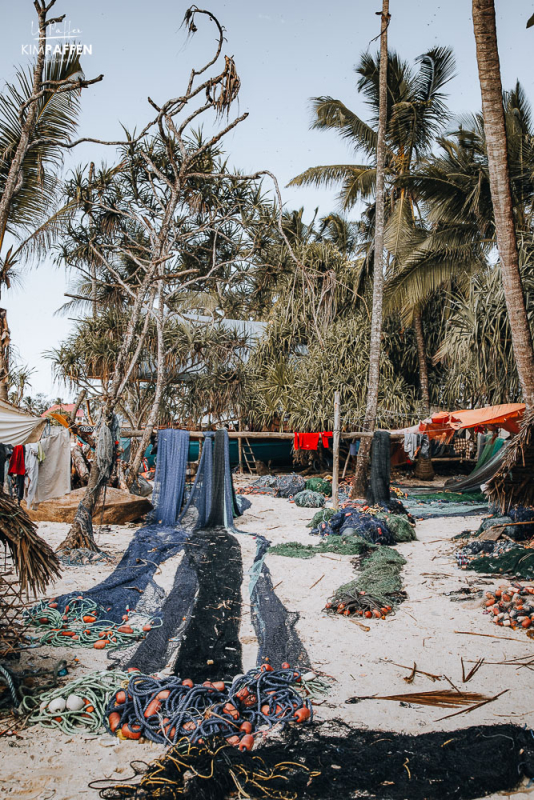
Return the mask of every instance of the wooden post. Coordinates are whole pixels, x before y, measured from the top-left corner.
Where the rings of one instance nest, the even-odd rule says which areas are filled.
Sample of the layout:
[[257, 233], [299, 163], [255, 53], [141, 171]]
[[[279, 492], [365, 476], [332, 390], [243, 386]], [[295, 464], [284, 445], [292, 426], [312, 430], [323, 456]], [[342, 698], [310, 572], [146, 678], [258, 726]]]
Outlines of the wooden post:
[[[239, 474], [243, 475], [243, 460], [242, 443], [242, 439], [240, 436], [238, 439], [238, 458], [239, 464], [238, 471], [239, 469]], [[241, 412], [239, 408], [238, 431], [241, 431]]]
[[333, 463], [332, 486], [332, 499], [333, 509], [338, 509], [339, 503], [339, 458], [340, 430], [341, 426], [340, 421], [340, 393], [335, 391], [334, 410], [333, 448]]

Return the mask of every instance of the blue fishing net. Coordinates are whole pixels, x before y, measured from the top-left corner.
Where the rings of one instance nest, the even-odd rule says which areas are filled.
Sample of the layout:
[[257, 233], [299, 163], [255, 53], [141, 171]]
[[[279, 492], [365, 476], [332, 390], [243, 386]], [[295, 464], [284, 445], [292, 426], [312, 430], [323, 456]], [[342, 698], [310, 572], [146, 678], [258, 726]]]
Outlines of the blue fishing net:
[[154, 509], [151, 515], [151, 522], [156, 522], [165, 526], [174, 526], [181, 510], [184, 493], [189, 446], [189, 431], [168, 429], [160, 432], [158, 438], [158, 454], [152, 499]]
[[349, 536], [358, 536], [373, 544], [390, 545], [396, 541], [385, 520], [362, 512], [354, 507], [348, 506], [335, 514], [328, 520], [319, 524], [317, 532], [322, 536], [334, 535]]
[[[186, 529], [174, 527], [184, 490], [189, 440], [189, 432], [174, 430], [160, 432], [153, 504], [155, 509], [151, 513], [151, 523], [136, 532], [121, 560], [112, 574], [99, 584], [83, 593], [83, 596], [94, 600], [108, 610], [108, 618], [119, 623], [127, 608], [132, 610], [142, 606], [144, 613], [156, 613], [166, 595], [153, 578], [159, 565], [179, 552], [187, 536]], [[60, 608], [64, 608], [72, 597], [71, 592], [56, 599]]]
[[[113, 653], [114, 666], [134, 666], [150, 673], [166, 668], [207, 680], [216, 676], [227, 678], [242, 670], [239, 630], [241, 607], [242, 559], [233, 518], [242, 514], [233, 487], [227, 430], [206, 435], [198, 469], [193, 486], [185, 493], [188, 435], [180, 431], [164, 431], [159, 437], [154, 506], [151, 523], [137, 531], [115, 571], [92, 590], [82, 593], [106, 607], [108, 619], [119, 622], [128, 607], [132, 624], [136, 614], [159, 614], [164, 624], [148, 632], [145, 639]], [[260, 536], [249, 587], [253, 620], [258, 638], [258, 663], [269, 657], [273, 666], [284, 662], [307, 665], [309, 661], [295, 629], [298, 616], [287, 611], [275, 594], [265, 556], [270, 542]], [[158, 566], [182, 551], [182, 556], [176, 570], [172, 589], [167, 595], [157, 582]], [[70, 598], [71, 594], [58, 598], [59, 607], [64, 608]]]

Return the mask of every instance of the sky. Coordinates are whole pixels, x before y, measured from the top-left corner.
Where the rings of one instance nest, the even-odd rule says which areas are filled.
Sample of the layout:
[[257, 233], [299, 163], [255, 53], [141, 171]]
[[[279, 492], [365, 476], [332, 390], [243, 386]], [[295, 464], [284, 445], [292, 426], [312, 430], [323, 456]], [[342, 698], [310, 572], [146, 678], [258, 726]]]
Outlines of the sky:
[[[310, 130], [310, 97], [325, 95], [336, 97], [365, 119], [369, 113], [357, 92], [354, 68], [364, 50], [378, 48], [371, 40], [378, 34], [380, 0], [292, 0], [264, 2], [257, 0], [211, 0], [206, 5], [225, 27], [227, 41], [223, 52], [234, 57], [242, 84], [237, 111], [250, 114], [224, 141], [231, 165], [249, 173], [266, 168], [276, 175], [281, 187], [307, 168], [314, 165], [357, 162], [357, 157], [335, 133]], [[76, 40], [93, 50], [82, 62], [87, 79], [104, 73], [103, 81], [83, 91], [79, 135], [105, 139], [122, 139], [121, 123], [130, 129], [139, 128], [152, 116], [147, 96], [160, 103], [183, 92], [191, 67], [204, 63], [215, 43], [215, 31], [203, 20], [195, 36], [188, 39], [181, 23], [189, 3], [176, 0], [57, 0], [53, 14], [66, 14], [67, 31], [77, 30]], [[64, 267], [54, 263], [52, 253], [30, 268], [23, 267], [19, 286], [3, 291], [0, 304], [7, 309], [12, 338], [21, 362], [33, 369], [30, 392], [69, 398], [69, 389], [54, 382], [50, 360], [44, 356], [68, 336], [72, 321], [55, 313], [64, 302], [69, 280]], [[437, 44], [453, 46], [457, 62], [457, 76], [449, 85], [449, 105], [454, 114], [477, 111], [481, 105], [469, 0], [390, 0], [389, 46], [410, 62]], [[502, 75], [505, 89], [520, 78], [528, 97], [534, 99], [534, 79], [531, 62], [534, 32], [525, 28], [534, 4], [513, 0], [496, 0]], [[32, 0], [0, 0], [3, 13], [0, 54], [0, 82], [13, 81], [17, 67], [30, 61], [23, 48], [33, 43], [35, 16]], [[304, 207], [307, 220], [317, 207], [322, 215], [336, 209], [336, 190], [284, 187], [283, 200], [288, 209]], [[77, 165], [113, 160], [113, 149], [85, 143], [71, 152], [65, 162], [65, 175]]]

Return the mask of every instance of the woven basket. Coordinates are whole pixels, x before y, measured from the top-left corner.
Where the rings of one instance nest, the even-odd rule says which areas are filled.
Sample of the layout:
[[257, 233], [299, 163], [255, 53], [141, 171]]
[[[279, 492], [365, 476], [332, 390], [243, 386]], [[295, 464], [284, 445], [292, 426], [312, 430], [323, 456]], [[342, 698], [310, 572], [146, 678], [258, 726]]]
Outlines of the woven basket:
[[423, 457], [419, 454], [416, 460], [414, 475], [417, 479], [428, 481], [434, 480], [435, 475], [434, 470], [431, 459]]

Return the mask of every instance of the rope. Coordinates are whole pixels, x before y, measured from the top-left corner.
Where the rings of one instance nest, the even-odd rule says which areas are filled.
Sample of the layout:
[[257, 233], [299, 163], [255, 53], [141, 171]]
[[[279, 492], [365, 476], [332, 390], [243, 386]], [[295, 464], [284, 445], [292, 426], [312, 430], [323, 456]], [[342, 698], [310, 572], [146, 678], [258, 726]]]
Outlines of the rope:
[[[36, 697], [24, 697], [19, 710], [30, 714], [30, 724], [38, 724], [47, 728], [56, 728], [67, 734], [75, 733], [82, 729], [93, 733], [99, 731], [104, 723], [106, 708], [111, 697], [121, 685], [126, 685], [130, 676], [127, 672], [113, 671], [96, 671], [71, 682], [64, 686]], [[79, 705], [81, 708], [68, 708], [73, 705]], [[52, 704], [55, 699], [58, 703]]]
[[145, 637], [151, 629], [162, 625], [162, 619], [146, 617], [142, 627], [135, 627], [129, 624], [128, 607], [123, 617], [122, 624], [118, 624], [105, 618], [107, 611], [93, 600], [79, 596], [70, 600], [63, 614], [58, 608], [58, 603], [52, 600], [43, 600], [24, 612], [25, 624], [37, 628], [46, 628], [47, 632], [39, 640], [41, 645], [72, 647], [82, 647], [111, 650], [123, 647]]
[[305, 722], [312, 719], [311, 702], [301, 695], [322, 689], [312, 680], [303, 694], [294, 687], [302, 681], [301, 673], [284, 664], [282, 669], [275, 671], [267, 663], [236, 678], [229, 687], [225, 682], [205, 682], [201, 685], [173, 676], [161, 680], [140, 674], [133, 675], [124, 690], [115, 693], [106, 709], [107, 723], [110, 731], [128, 739], [138, 739], [142, 736], [156, 743], [174, 744], [185, 736], [192, 743], [202, 744], [208, 737], [223, 736], [230, 744], [251, 749], [253, 742], [252, 733], [260, 726], [284, 725], [290, 722]]

